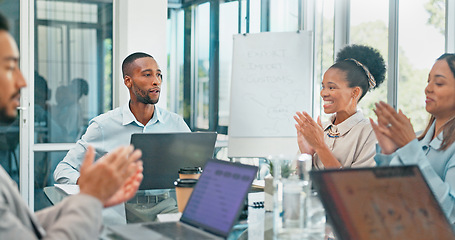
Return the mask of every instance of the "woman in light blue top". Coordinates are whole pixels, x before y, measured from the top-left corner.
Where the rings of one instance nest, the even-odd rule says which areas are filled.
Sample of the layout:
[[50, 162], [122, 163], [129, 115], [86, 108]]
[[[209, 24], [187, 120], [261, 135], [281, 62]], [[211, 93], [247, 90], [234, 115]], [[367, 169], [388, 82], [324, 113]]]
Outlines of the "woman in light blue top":
[[427, 87], [425, 89], [426, 101], [426, 110], [431, 114], [431, 118], [423, 134], [416, 138], [411, 122], [401, 111], [397, 112], [390, 106], [383, 102], [377, 103], [375, 111], [377, 118], [377, 124], [370, 119], [379, 144], [378, 153], [375, 157], [378, 166], [393, 165], [406, 165], [417, 164], [421, 170], [432, 190], [451, 223], [455, 224], [455, 108], [455, 54], [443, 54], [434, 64], [429, 74]]

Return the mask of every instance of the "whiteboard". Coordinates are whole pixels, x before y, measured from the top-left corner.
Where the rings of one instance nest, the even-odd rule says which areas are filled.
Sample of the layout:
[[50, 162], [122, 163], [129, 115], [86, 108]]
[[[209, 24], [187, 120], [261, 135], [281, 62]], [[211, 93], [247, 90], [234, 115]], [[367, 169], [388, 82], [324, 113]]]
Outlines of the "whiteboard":
[[234, 35], [233, 48], [229, 130], [228, 157], [265, 157], [271, 154], [291, 153], [289, 151], [297, 152], [295, 121], [293, 117], [296, 111], [306, 111], [312, 114], [313, 98], [313, 63], [312, 32], [306, 31], [278, 33], [267, 32], [263, 33]]

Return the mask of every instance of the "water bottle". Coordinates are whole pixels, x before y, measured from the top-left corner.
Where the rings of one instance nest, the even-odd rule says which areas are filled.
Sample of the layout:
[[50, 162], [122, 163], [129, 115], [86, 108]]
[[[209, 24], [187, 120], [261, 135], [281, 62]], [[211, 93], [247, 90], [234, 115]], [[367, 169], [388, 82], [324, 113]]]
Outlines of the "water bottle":
[[310, 192], [311, 186], [309, 174], [312, 164], [312, 156], [308, 154], [303, 154], [295, 156], [283, 156], [285, 155], [276, 156], [271, 159], [273, 164], [274, 190], [274, 239], [303, 239], [305, 236], [305, 222], [307, 218], [306, 203], [306, 199]]
[[303, 206], [304, 218], [303, 223], [304, 227], [302, 239], [315, 240], [319, 239], [323, 240], [325, 237], [325, 225], [326, 221], [325, 210], [319, 198], [318, 193], [311, 188], [311, 181], [309, 173], [312, 168], [312, 156], [308, 154], [301, 154], [298, 159], [297, 164], [297, 170], [299, 174], [299, 178], [305, 183], [306, 188], [304, 189], [306, 197], [305, 197]]

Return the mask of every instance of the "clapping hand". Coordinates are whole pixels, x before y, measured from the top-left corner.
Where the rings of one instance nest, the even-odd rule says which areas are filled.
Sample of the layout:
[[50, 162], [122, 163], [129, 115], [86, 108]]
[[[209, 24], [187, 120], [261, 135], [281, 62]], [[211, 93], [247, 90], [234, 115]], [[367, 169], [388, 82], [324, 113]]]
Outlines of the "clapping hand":
[[323, 130], [321, 125], [320, 118], [318, 118], [318, 123], [315, 122], [308, 113], [304, 112], [296, 112], [296, 115], [294, 117], [297, 123], [295, 126], [298, 132], [298, 142], [301, 153], [305, 153], [314, 154], [316, 148], [325, 146], [323, 134]]
[[299, 147], [300, 153], [306, 153], [312, 155], [316, 152], [315, 151], [309, 143], [307, 142], [298, 126], [298, 124], [296, 124], [297, 134], [298, 145]]
[[103, 204], [105, 205], [103, 206], [108, 207], [113, 206], [127, 201], [133, 197], [136, 193], [140, 185], [143, 178], [142, 170], [143, 171], [142, 161], [139, 161], [135, 163], [138, 165], [136, 169], [136, 173], [135, 173], [130, 177], [125, 182], [117, 192]]
[[379, 144], [384, 154], [390, 154], [394, 152], [399, 148], [404, 146], [416, 138], [412, 125], [409, 119], [404, 115], [402, 111], [397, 112], [389, 105], [382, 101], [375, 104], [376, 108], [374, 111], [377, 116], [377, 125], [370, 117], [370, 122], [376, 135]]
[[99, 199], [103, 204], [106, 207], [112, 206], [128, 200], [134, 196], [142, 180], [142, 162], [138, 160], [141, 156], [140, 150], [136, 150], [131, 146], [126, 147], [120, 147], [112, 152], [107, 154], [94, 163], [94, 151], [92, 147], [88, 148], [84, 161], [80, 169], [81, 175], [78, 181], [81, 193], [90, 195]]

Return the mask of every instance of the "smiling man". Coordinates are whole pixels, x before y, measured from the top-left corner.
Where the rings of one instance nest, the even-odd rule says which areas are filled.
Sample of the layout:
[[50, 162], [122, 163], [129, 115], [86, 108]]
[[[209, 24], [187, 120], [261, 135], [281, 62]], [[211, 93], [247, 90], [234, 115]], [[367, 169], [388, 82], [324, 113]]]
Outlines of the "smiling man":
[[64, 159], [59, 163], [54, 172], [54, 177], [57, 182], [62, 183], [76, 184], [80, 175], [79, 172], [83, 157], [88, 145], [94, 146], [96, 153], [96, 159], [111, 151], [119, 146], [130, 144], [130, 138], [133, 133], [155, 133], [178, 132], [190, 132], [189, 128], [180, 116], [160, 108], [155, 105], [159, 100], [161, 90], [162, 78], [161, 70], [153, 57], [148, 54], [140, 52], [136, 52], [126, 57], [122, 64], [123, 79], [126, 86], [129, 89], [130, 99], [129, 103], [92, 119], [86, 132], [77, 142], [75, 147], [69, 151]]

